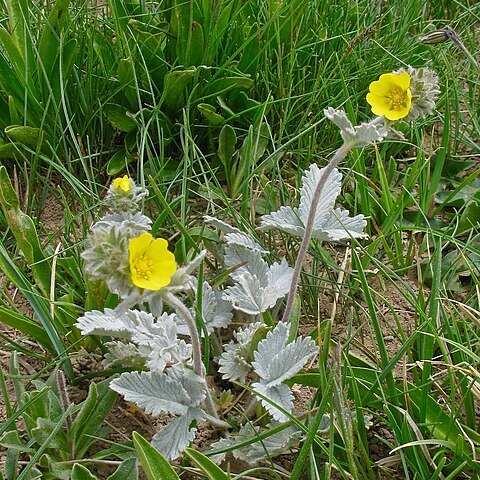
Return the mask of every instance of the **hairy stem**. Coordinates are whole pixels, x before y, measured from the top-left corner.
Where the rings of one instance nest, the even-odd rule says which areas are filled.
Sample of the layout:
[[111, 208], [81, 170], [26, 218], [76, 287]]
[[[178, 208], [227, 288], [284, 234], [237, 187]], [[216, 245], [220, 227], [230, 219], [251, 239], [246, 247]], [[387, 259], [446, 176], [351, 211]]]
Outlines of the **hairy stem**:
[[205, 402], [205, 409], [209, 415], [219, 421], [218, 415], [205, 378], [205, 370], [202, 359], [200, 340], [194, 318], [188, 308], [178, 299], [172, 293], [164, 293], [163, 296], [164, 300], [172, 306], [176, 311], [178, 315], [184, 319], [188, 327], [191, 339], [194, 371], [202, 378], [205, 384], [206, 397]]
[[288, 322], [292, 311], [296, 293], [303, 265], [312, 235], [315, 217], [318, 203], [327, 180], [330, 175], [341, 159], [346, 157], [354, 145], [350, 143], [344, 143], [336, 152], [334, 156], [324, 169], [321, 177], [313, 194], [312, 203], [305, 227], [305, 231], [297, 257], [292, 278], [290, 289], [288, 295], [286, 308], [282, 320], [284, 322]]

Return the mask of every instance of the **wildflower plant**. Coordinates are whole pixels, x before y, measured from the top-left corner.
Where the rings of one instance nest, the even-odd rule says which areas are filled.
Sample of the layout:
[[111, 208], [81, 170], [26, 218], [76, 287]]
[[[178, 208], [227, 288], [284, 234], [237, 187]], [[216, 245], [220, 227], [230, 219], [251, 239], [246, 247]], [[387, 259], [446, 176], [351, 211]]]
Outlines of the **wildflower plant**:
[[[91, 278], [103, 280], [121, 299], [116, 309], [86, 312], [76, 324], [84, 335], [93, 334], [114, 337], [107, 345], [110, 350], [104, 360], [105, 365], [129, 367], [144, 370], [123, 373], [111, 382], [111, 388], [153, 415], [164, 412], [172, 415], [169, 424], [154, 436], [151, 443], [169, 460], [175, 460], [194, 438], [197, 422], [206, 421], [225, 431], [232, 426], [220, 417], [207, 381], [200, 340], [201, 335], [218, 339], [217, 330], [228, 327], [233, 318], [244, 321], [217, 355], [216, 364], [223, 379], [241, 384], [250, 383], [254, 404], [260, 402], [270, 417], [274, 430], [295, 417], [291, 381], [320, 350], [313, 339], [299, 336], [291, 316], [302, 267], [310, 240], [339, 242], [365, 237], [366, 220], [363, 215], [350, 216], [349, 212], [335, 206], [341, 187], [342, 174], [335, 167], [351, 150], [377, 143], [396, 133], [391, 122], [401, 118], [417, 118], [431, 111], [438, 91], [435, 73], [426, 69], [419, 71], [410, 68], [403, 72], [385, 74], [372, 84], [367, 99], [378, 116], [355, 127], [343, 111], [331, 108], [325, 109], [325, 116], [340, 128], [343, 143], [326, 167], [310, 166], [303, 175], [299, 207], [285, 206], [260, 218], [260, 231], [280, 230], [302, 239], [294, 267], [289, 266], [286, 259], [270, 263], [270, 252], [255, 238], [238, 228], [213, 217], [205, 217], [205, 222], [218, 228], [224, 235], [223, 267], [229, 278], [228, 285], [222, 289], [194, 276], [205, 254], [204, 250], [188, 265], [178, 267], [165, 239], [154, 239], [149, 232], [151, 220], [138, 211], [139, 200], [148, 194], [128, 177], [116, 179], [110, 187], [105, 202], [110, 211], [94, 225], [83, 256], [85, 268]], [[272, 445], [271, 455], [280, 453], [302, 437], [299, 429], [285, 425], [262, 446]], [[287, 300], [282, 319], [274, 318], [285, 296]], [[240, 431], [253, 436], [259, 435], [255, 428], [244, 425]], [[258, 460], [260, 454], [255, 451], [242, 457]], [[220, 448], [237, 440], [221, 440]], [[198, 329], [195, 317], [204, 323]]]

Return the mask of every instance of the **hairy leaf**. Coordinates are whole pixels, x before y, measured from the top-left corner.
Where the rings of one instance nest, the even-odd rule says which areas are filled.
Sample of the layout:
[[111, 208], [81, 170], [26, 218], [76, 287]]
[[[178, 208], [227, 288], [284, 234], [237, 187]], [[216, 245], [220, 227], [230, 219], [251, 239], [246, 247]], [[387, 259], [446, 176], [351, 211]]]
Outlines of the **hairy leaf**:
[[105, 346], [109, 349], [101, 363], [107, 368], [111, 368], [119, 366], [125, 367], [140, 368], [144, 366], [147, 358], [139, 352], [138, 348], [133, 343], [124, 343], [120, 341], [106, 342]]
[[203, 419], [203, 410], [197, 408], [189, 407], [182, 416], [174, 418], [152, 438], [152, 444], [167, 460], [171, 461], [177, 459], [183, 451], [195, 438], [196, 428], [190, 426], [193, 420], [198, 421]]
[[269, 332], [264, 340], [259, 343], [257, 350], [254, 355], [255, 360], [252, 364], [256, 373], [260, 376], [262, 383], [269, 387], [278, 385], [284, 381], [292, 377], [300, 371], [308, 360], [317, 353], [317, 347], [314, 341], [310, 338], [305, 338], [299, 337], [293, 342], [287, 345], [289, 333], [289, 326], [284, 322], [279, 322], [273, 331]]
[[[223, 292], [214, 290], [207, 281], [202, 283], [202, 300], [201, 305], [203, 322], [207, 332], [209, 334], [213, 332], [214, 328], [224, 328], [228, 326], [232, 319], [232, 311], [231, 304], [222, 298]], [[191, 335], [185, 322], [181, 319], [177, 320], [178, 332], [183, 335]], [[193, 309], [192, 313], [195, 318], [195, 312]], [[203, 335], [204, 331], [202, 329], [201, 334]]]
[[256, 331], [264, 324], [260, 322], [256, 322], [240, 329], [233, 334], [236, 341], [232, 341], [224, 346], [225, 352], [219, 357], [219, 372], [223, 374], [223, 379], [234, 380], [238, 380], [244, 384], [247, 375], [251, 368], [248, 358], [251, 343]]
[[268, 398], [270, 401], [260, 398], [262, 404], [276, 421], [285, 422], [290, 418], [276, 407], [277, 405], [287, 412], [291, 412], [293, 405], [293, 395], [289, 387], [285, 384], [281, 384], [270, 386], [262, 382], [256, 382], [252, 384], [252, 388], [261, 395]]
[[375, 142], [380, 142], [387, 137], [388, 132], [388, 128], [382, 118], [378, 117], [371, 121], [354, 127], [343, 110], [335, 109], [330, 107], [324, 110], [325, 116], [332, 121], [335, 125], [339, 127], [341, 131], [341, 135], [345, 143], [349, 143], [354, 145], [354, 147], [364, 147]]
[[133, 402], [150, 414], [155, 416], [163, 412], [181, 415], [185, 415], [189, 407], [198, 406], [205, 397], [204, 384], [203, 380], [190, 370], [182, 370], [181, 374], [177, 371], [171, 374], [169, 368], [169, 374], [157, 372], [130, 372], [124, 373], [118, 378], [113, 380], [110, 385], [113, 390], [123, 395], [127, 401]]
[[[326, 181], [315, 214], [312, 236], [321, 241], [338, 241], [348, 239], [352, 237], [364, 237], [363, 229], [367, 224], [362, 214], [350, 218], [347, 210], [334, 209], [335, 200], [340, 192], [341, 184], [341, 175], [335, 168]], [[278, 211], [262, 217], [260, 230], [279, 229], [300, 237], [304, 235], [305, 227], [312, 204], [313, 194], [325, 170], [319, 169], [317, 165], [312, 164], [303, 177], [300, 193], [300, 204], [298, 208], [283, 206]]]

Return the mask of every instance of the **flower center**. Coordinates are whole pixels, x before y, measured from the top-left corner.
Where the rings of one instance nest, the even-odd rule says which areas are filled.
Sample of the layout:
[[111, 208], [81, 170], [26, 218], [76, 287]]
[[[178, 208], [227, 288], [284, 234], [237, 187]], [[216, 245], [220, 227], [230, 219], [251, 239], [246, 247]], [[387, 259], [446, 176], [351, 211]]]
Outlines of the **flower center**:
[[388, 99], [390, 104], [390, 110], [394, 110], [398, 108], [406, 108], [407, 106], [406, 100], [407, 92], [399, 88], [395, 88], [391, 90], [387, 96]]
[[144, 255], [136, 259], [134, 268], [136, 273], [139, 278], [143, 278], [145, 280], [149, 280], [152, 274], [153, 262], [147, 258]]

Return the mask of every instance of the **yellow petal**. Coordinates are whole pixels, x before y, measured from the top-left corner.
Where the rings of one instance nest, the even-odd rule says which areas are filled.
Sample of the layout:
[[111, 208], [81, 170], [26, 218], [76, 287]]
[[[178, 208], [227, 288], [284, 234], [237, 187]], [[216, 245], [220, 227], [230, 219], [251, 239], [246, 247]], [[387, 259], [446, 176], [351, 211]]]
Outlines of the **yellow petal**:
[[129, 245], [129, 252], [130, 256], [136, 256], [141, 255], [145, 252], [152, 242], [152, 235], [149, 233], [143, 233], [143, 234], [130, 240]]
[[390, 110], [390, 103], [387, 97], [375, 95], [371, 93], [369, 93], [366, 98], [368, 103], [372, 106], [372, 111], [375, 115], [380, 116], [384, 115], [386, 111]]
[[380, 96], [384, 96], [388, 95], [392, 88], [395, 88], [395, 84], [390, 81], [389, 77], [386, 76], [390, 74], [383, 74], [378, 81], [375, 81], [370, 84], [369, 89], [372, 94]]
[[114, 189], [118, 191], [120, 189], [124, 191], [125, 192], [129, 192], [131, 188], [131, 183], [130, 179], [127, 174], [125, 176], [114, 179], [113, 184]]
[[410, 75], [406, 72], [401, 72], [403, 73], [397, 74], [395, 75], [396, 79], [396, 83], [402, 90], [406, 90], [409, 89], [410, 85], [411, 79]]

